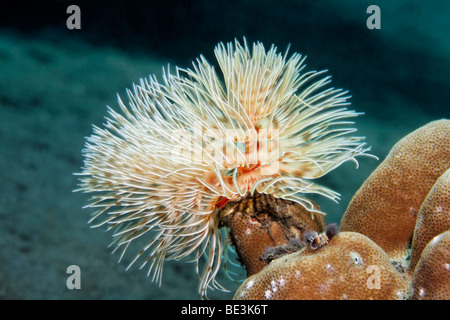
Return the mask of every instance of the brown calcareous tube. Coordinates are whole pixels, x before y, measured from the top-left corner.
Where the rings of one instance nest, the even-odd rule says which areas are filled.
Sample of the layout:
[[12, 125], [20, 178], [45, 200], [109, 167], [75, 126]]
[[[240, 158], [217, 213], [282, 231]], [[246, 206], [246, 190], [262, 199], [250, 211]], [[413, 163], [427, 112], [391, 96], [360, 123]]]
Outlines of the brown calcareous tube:
[[248, 277], [257, 273], [268, 263], [262, 257], [267, 248], [285, 245], [292, 239], [301, 239], [303, 235], [306, 231], [314, 230], [320, 232], [325, 231], [325, 219], [322, 214], [314, 213], [307, 210], [298, 203], [291, 201], [277, 198], [271, 195], [255, 193], [254, 195], [248, 194], [244, 196], [228, 202], [219, 212], [221, 225], [230, 229], [230, 235], [231, 241], [236, 249], [240, 261], [246, 269]]

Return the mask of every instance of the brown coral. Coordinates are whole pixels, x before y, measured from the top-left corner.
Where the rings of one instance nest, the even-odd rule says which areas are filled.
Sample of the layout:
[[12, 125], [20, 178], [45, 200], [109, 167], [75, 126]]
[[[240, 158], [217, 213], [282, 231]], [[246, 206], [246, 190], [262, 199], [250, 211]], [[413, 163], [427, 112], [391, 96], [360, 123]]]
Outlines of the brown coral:
[[321, 233], [325, 228], [325, 220], [323, 215], [310, 212], [300, 205], [292, 201], [279, 199], [267, 194], [262, 194], [256, 193], [250, 197], [249, 193], [245, 196], [228, 202], [219, 212], [221, 224], [229, 228], [231, 241], [235, 247], [241, 263], [246, 267], [247, 277], [260, 271], [267, 263], [263, 258], [263, 254], [268, 247], [280, 246], [288, 244], [291, 238], [301, 238], [304, 232], [310, 230], [314, 230]]
[[411, 250], [411, 258], [409, 268], [409, 272], [413, 272], [415, 267], [419, 260], [425, 247], [432, 238], [450, 229], [450, 168], [438, 179], [423, 203], [420, 209], [415, 228], [414, 233]]
[[[304, 248], [300, 248], [296, 242], [282, 245], [273, 241], [276, 246], [270, 252], [267, 266], [244, 282], [235, 294], [235, 299], [397, 299], [401, 298], [420, 299], [450, 299], [450, 211], [450, 121], [442, 120], [433, 122], [413, 132], [397, 143], [383, 162], [367, 180], [354, 197], [341, 222], [341, 230], [347, 230], [332, 238], [333, 232], [319, 234], [313, 231], [304, 233]], [[405, 254], [412, 239], [411, 260], [408, 269], [404, 268], [409, 262]], [[359, 232], [348, 232], [353, 229]]]
[[301, 251], [283, 256], [273, 261], [259, 273], [247, 279], [240, 287], [235, 295], [234, 299], [372, 299], [400, 299], [406, 296], [407, 281], [392, 266], [388, 257], [378, 245], [364, 235], [351, 232], [341, 232], [330, 240], [328, 244], [315, 250], [305, 247]]
[[443, 300], [450, 300], [450, 230], [449, 230], [433, 238], [427, 245], [423, 251], [414, 273], [410, 291], [410, 299]]
[[423, 201], [436, 181], [450, 166], [450, 120], [438, 120], [430, 123], [420, 128], [401, 139], [392, 149], [386, 158], [370, 176], [356, 193], [350, 203], [341, 221], [340, 227], [342, 231], [352, 231], [364, 234], [381, 246], [393, 260], [405, 257], [407, 247], [412, 237], [416, 221], [417, 214]]

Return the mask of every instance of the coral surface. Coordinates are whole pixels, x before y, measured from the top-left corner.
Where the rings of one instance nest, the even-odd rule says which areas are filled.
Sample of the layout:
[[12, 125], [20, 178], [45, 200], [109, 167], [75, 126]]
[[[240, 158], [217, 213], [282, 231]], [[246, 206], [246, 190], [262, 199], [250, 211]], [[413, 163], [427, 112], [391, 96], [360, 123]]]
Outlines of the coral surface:
[[416, 130], [399, 141], [354, 196], [341, 221], [341, 232], [336, 235], [319, 234], [315, 231], [303, 233], [302, 244], [295, 252], [281, 250], [287, 245], [275, 247], [272, 251], [279, 251], [278, 255], [267, 264], [260, 272], [249, 277], [236, 292], [234, 299], [450, 299], [450, 208], [450, 120], [442, 120], [432, 122]]
[[420, 209], [415, 228], [414, 233], [411, 250], [411, 258], [410, 260], [409, 271], [412, 272], [421, 256], [423, 250], [432, 238], [450, 229], [450, 168], [438, 179], [423, 203]]
[[410, 299], [429, 299], [450, 300], [450, 231], [446, 231], [432, 239], [427, 245], [423, 251], [415, 271], [411, 285], [410, 292]]
[[450, 166], [450, 120], [441, 120], [432, 122], [412, 132], [395, 144], [386, 158], [375, 170], [356, 193], [350, 203], [341, 221], [340, 226], [341, 231], [352, 231], [364, 234], [381, 246], [392, 259], [400, 259], [404, 257], [415, 227], [416, 219], [421, 205], [435, 182]]

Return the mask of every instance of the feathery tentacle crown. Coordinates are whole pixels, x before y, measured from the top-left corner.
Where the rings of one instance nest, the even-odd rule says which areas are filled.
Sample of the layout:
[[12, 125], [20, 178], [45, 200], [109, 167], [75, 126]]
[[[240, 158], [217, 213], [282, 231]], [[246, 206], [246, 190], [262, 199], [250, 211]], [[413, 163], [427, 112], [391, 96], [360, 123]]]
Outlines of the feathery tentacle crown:
[[127, 91], [129, 100], [127, 105], [118, 97], [121, 114], [109, 108], [109, 116], [103, 128], [95, 127], [83, 151], [85, 159], [79, 191], [94, 193], [88, 206], [97, 210], [91, 221], [98, 221], [97, 226], [106, 225], [115, 231], [113, 244], [124, 253], [132, 242], [139, 237], [148, 237], [147, 245], [137, 254], [130, 266], [142, 256], [154, 281], [161, 282], [164, 261], [190, 258], [198, 263], [202, 255], [206, 260], [201, 275], [200, 292], [204, 297], [208, 288], [224, 289], [215, 279], [221, 265], [226, 247], [225, 240], [218, 228], [217, 203], [237, 195], [258, 192], [295, 201], [312, 211], [316, 210], [305, 194], [316, 193], [337, 201], [339, 194], [312, 181], [344, 163], [368, 152], [362, 137], [347, 136], [357, 130], [346, 126], [353, 123], [346, 120], [359, 114], [346, 108], [348, 96], [341, 89], [325, 88], [331, 80], [321, 72], [312, 71], [304, 72], [304, 57], [294, 53], [289, 59], [277, 52], [273, 45], [267, 52], [261, 43], [255, 43], [252, 49], [237, 42], [225, 45], [221, 43], [214, 50], [220, 69], [219, 73], [201, 56], [191, 69], [176, 69], [175, 73], [164, 71], [162, 84], [153, 75]]

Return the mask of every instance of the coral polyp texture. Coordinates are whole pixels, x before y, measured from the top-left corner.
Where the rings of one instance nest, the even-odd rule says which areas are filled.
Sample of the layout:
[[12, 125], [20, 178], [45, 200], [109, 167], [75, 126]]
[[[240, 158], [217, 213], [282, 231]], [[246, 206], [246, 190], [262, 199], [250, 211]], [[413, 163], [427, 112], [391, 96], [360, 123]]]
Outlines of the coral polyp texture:
[[309, 247], [305, 247], [299, 251], [281, 257], [273, 261], [259, 273], [247, 279], [240, 287], [233, 298], [253, 300], [272, 299], [278, 300], [283, 299], [295, 300], [324, 299], [328, 300], [343, 299], [400, 299], [406, 296], [407, 282], [394, 268], [385, 252], [375, 243], [364, 235], [351, 232], [341, 232], [335, 236], [326, 244], [314, 250]]
[[[341, 230], [338, 235], [335, 227], [327, 226], [322, 234], [313, 229], [303, 233], [303, 241], [299, 244], [278, 245], [267, 250], [272, 254], [267, 266], [247, 279], [236, 292], [234, 299], [450, 299], [450, 127], [450, 120], [441, 120], [430, 123], [406, 136], [396, 144], [386, 158], [357, 192], [341, 221]], [[341, 231], [346, 227], [360, 232]]]
[[426, 246], [421, 254], [421, 257], [416, 267], [410, 289], [410, 298], [416, 300], [450, 300], [450, 231], [446, 231], [433, 238]]
[[411, 255], [409, 268], [410, 272], [413, 271], [422, 254], [422, 251], [432, 238], [450, 229], [450, 169], [448, 169], [436, 182], [423, 203], [420, 209], [415, 227], [411, 248]]
[[341, 221], [340, 227], [341, 231], [352, 231], [364, 234], [381, 246], [391, 258], [396, 259], [404, 258], [414, 230], [418, 213], [423, 202], [436, 181], [450, 166], [450, 120], [438, 120], [428, 124], [407, 135], [394, 145], [386, 158], [374, 171], [355, 194], [352, 199]]
[[[220, 268], [226, 261], [226, 238], [221, 230], [218, 209], [228, 201], [249, 194], [264, 194], [296, 202], [312, 213], [321, 211], [308, 199], [308, 194], [319, 194], [334, 200], [338, 200], [338, 193], [313, 181], [348, 161], [356, 161], [355, 157], [366, 154], [368, 150], [362, 137], [352, 136], [355, 130], [349, 120], [359, 114], [347, 109], [348, 97], [345, 91], [329, 87], [330, 77], [321, 72], [305, 71], [304, 57], [295, 53], [289, 56], [278, 53], [273, 45], [267, 52], [260, 42], [250, 47], [237, 41], [226, 45], [220, 43], [215, 50], [218, 66], [217, 70], [202, 56], [193, 65], [193, 69], [176, 68], [175, 72], [164, 71], [162, 83], [153, 75], [128, 90], [128, 102], [119, 101], [121, 112], [111, 109], [103, 127], [94, 127], [94, 133], [88, 138], [84, 152], [84, 164], [80, 179], [80, 191], [94, 193], [87, 207], [97, 209], [90, 222], [97, 226], [104, 225], [113, 230], [115, 250], [121, 251], [121, 259], [127, 250], [135, 250], [135, 256], [130, 265], [141, 259], [141, 267], [148, 266], [148, 273], [154, 281], [161, 282], [164, 260], [204, 261], [203, 266], [196, 266], [200, 274], [200, 295], [205, 296], [208, 288], [224, 289], [215, 279]], [[145, 245], [131, 249], [136, 238], [144, 238]]]

